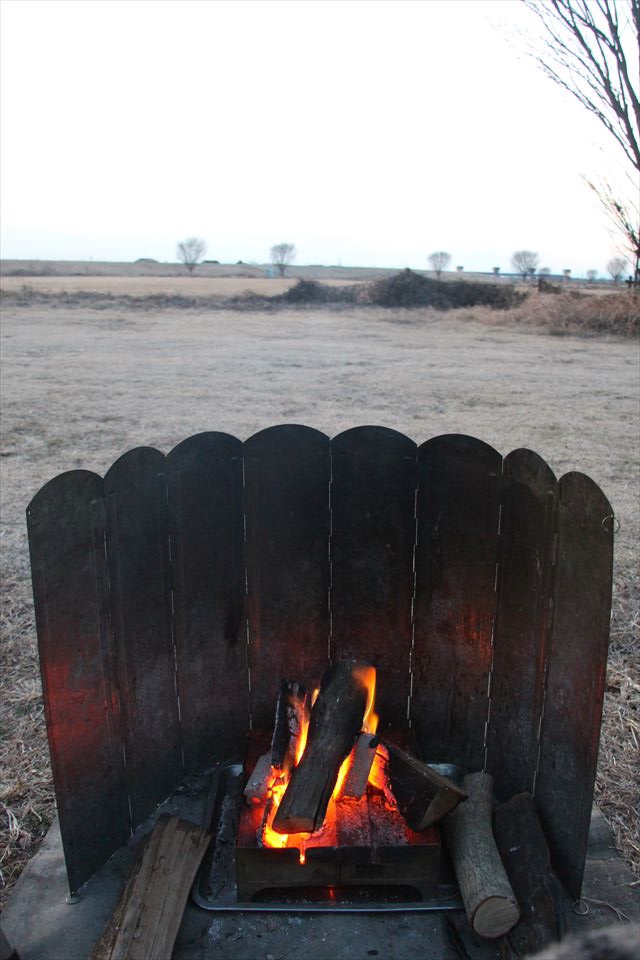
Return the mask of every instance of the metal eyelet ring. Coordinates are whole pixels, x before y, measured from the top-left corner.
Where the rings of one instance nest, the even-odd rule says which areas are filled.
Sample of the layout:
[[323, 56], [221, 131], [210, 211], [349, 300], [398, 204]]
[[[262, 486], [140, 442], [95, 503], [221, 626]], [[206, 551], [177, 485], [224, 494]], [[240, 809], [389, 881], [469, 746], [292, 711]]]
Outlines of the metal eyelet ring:
[[620, 529], [620, 523], [618, 519], [612, 514], [607, 516], [602, 519], [601, 524], [604, 530], [608, 533], [617, 534]]
[[572, 909], [575, 914], [581, 916], [585, 916], [590, 912], [590, 908], [588, 903], [583, 899], [581, 898], [573, 904]]

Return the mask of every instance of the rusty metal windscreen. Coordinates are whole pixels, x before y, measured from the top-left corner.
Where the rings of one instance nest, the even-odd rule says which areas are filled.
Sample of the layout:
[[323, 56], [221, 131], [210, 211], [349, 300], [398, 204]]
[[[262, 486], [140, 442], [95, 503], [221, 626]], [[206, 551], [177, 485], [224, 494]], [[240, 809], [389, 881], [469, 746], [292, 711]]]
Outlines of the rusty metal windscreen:
[[289, 676], [311, 686], [332, 658], [368, 659], [378, 669], [380, 721], [389, 728], [411, 726], [424, 759], [492, 773], [501, 802], [523, 790], [534, 794], [557, 870], [573, 897], [580, 893], [594, 786], [606, 665], [611, 595], [613, 510], [594, 482], [573, 472], [558, 480], [540, 456], [523, 448], [504, 457], [480, 440], [459, 434], [436, 437], [419, 446], [404, 435], [381, 426], [356, 427], [332, 439], [306, 426], [282, 425], [264, 430], [243, 442], [225, 433], [207, 432], [188, 438], [167, 455], [146, 446], [127, 452], [101, 477], [80, 469], [61, 474], [38, 491], [27, 510], [36, 620], [52, 766], [70, 886], [75, 891], [126, 840], [132, 830], [191, 773], [243, 755], [248, 728], [269, 729], [280, 679]]

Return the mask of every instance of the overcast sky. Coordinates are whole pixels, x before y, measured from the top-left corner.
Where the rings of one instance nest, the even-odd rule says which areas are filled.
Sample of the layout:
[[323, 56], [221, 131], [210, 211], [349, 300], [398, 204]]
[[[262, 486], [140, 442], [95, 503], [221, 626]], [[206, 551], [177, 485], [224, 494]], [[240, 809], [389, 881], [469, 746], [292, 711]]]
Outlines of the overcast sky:
[[524, 248], [539, 252], [542, 265], [579, 274], [592, 267], [603, 273], [608, 259], [620, 251], [606, 219], [580, 175], [616, 174], [617, 153], [590, 115], [543, 76], [509, 32], [531, 23], [519, 0], [354, 0], [232, 0], [132, 0], [4, 0], [2, 7], [2, 257], [9, 258], [132, 260], [142, 256], [174, 261], [176, 241], [195, 234], [206, 239], [209, 259], [265, 262], [270, 246], [282, 240], [296, 243], [299, 263], [426, 267], [429, 253], [443, 249], [468, 270], [508, 269], [512, 251]]

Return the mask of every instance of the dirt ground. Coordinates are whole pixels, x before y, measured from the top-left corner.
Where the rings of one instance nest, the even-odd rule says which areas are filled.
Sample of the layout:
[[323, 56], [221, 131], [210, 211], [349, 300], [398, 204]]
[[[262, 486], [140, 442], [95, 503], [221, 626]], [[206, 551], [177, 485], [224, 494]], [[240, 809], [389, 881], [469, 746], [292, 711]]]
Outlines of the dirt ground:
[[[605, 490], [618, 517], [611, 664], [598, 792], [627, 859], [639, 865], [637, 771], [629, 754], [640, 733], [637, 714], [630, 706], [639, 696], [637, 582], [639, 443], [639, 354], [637, 342], [604, 337], [552, 336], [542, 331], [487, 324], [423, 310], [398, 311], [364, 308], [337, 311], [287, 310], [269, 314], [195, 310], [124, 313], [120, 308], [95, 310], [34, 304], [5, 308], [2, 337], [2, 433], [0, 538], [3, 581], [3, 771], [0, 798], [5, 806], [3, 870], [10, 884], [52, 816], [51, 790], [38, 676], [24, 514], [27, 503], [44, 482], [62, 471], [81, 466], [103, 474], [119, 455], [137, 445], [152, 445], [166, 453], [183, 438], [203, 430], [223, 430], [244, 439], [267, 425], [285, 422], [305, 423], [332, 435], [358, 424], [380, 424], [403, 431], [418, 442], [448, 431], [473, 434], [505, 453], [524, 445], [543, 456], [558, 476], [569, 470], [585, 471]], [[3, 278], [3, 284], [35, 284], [37, 278]], [[147, 285], [150, 278], [122, 278]]]

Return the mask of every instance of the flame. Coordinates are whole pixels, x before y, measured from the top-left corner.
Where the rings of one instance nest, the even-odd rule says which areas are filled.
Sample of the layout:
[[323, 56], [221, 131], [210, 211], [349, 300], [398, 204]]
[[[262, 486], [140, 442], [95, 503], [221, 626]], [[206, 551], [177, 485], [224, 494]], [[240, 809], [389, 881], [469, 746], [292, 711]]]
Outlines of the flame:
[[384, 790], [388, 777], [388, 770], [389, 754], [387, 748], [382, 744], [378, 744], [369, 776], [369, 783], [377, 789]]
[[367, 702], [364, 715], [362, 729], [366, 733], [375, 734], [377, 729], [379, 719], [378, 715], [374, 712], [376, 687], [376, 668], [372, 666], [363, 666], [356, 667], [354, 674], [362, 686], [366, 688], [367, 692]]
[[338, 799], [341, 793], [342, 787], [347, 776], [350, 768], [353, 762], [353, 752], [352, 750], [342, 763], [338, 773], [335, 786], [332, 795], [332, 799]]
[[265, 822], [262, 839], [264, 846], [276, 848], [283, 848], [287, 846], [288, 835], [284, 834], [280, 834], [273, 830], [272, 823], [287, 786], [287, 778], [280, 777], [272, 771], [272, 780], [270, 785], [271, 793], [270, 799], [267, 801], [270, 805], [266, 823]]

